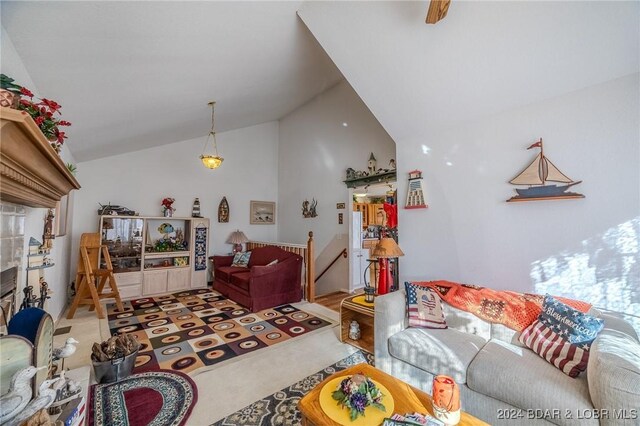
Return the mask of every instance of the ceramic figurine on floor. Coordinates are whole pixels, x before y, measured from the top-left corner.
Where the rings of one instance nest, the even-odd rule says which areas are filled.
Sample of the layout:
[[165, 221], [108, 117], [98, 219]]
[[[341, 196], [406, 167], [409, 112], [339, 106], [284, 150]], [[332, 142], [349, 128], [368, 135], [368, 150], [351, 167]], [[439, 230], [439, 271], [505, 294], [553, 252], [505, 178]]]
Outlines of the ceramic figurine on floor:
[[348, 335], [350, 339], [355, 340], [359, 340], [361, 336], [361, 334], [360, 327], [357, 321], [353, 320], [350, 324], [349, 331]]
[[64, 359], [74, 354], [77, 349], [75, 345], [79, 343], [77, 340], [71, 337], [66, 340], [65, 345], [59, 348], [54, 348], [52, 352], [54, 360], [62, 359], [62, 370], [64, 370]]
[[14, 417], [23, 410], [30, 401], [32, 397], [32, 391], [31, 380], [39, 370], [45, 368], [44, 366], [39, 368], [31, 366], [18, 371], [14, 374], [11, 381], [8, 392], [0, 397], [0, 424], [3, 424]]
[[3, 426], [16, 426], [21, 424], [42, 409], [49, 407], [54, 401], [58, 390], [51, 388], [61, 379], [49, 379], [42, 382], [39, 388], [38, 396], [28, 403], [24, 409]]

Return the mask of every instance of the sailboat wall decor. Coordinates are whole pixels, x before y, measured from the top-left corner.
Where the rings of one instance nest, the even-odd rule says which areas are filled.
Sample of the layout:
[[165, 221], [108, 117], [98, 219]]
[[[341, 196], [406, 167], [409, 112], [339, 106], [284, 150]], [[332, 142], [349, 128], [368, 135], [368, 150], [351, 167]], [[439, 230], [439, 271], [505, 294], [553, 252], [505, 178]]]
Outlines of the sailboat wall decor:
[[[543, 142], [541, 137], [541, 139], [526, 149], [540, 148], [540, 152], [528, 166], [520, 173], [509, 182], [514, 185], [528, 185], [528, 188], [519, 188], [515, 189], [518, 195], [512, 197], [506, 202], [529, 201], [550, 200], [584, 198], [584, 195], [573, 192], [566, 192], [569, 188], [582, 182], [583, 181], [574, 181], [561, 172], [544, 154]], [[548, 184], [546, 182], [557, 182], [565, 185]]]

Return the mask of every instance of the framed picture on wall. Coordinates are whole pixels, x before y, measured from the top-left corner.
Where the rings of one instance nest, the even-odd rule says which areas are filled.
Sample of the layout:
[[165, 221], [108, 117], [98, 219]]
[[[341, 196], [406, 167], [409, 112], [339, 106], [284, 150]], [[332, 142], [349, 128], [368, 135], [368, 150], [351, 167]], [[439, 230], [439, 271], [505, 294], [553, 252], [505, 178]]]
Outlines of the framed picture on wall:
[[255, 201], [251, 200], [250, 203], [250, 224], [267, 224], [271, 225], [275, 224], [276, 219], [276, 203], [268, 201]]

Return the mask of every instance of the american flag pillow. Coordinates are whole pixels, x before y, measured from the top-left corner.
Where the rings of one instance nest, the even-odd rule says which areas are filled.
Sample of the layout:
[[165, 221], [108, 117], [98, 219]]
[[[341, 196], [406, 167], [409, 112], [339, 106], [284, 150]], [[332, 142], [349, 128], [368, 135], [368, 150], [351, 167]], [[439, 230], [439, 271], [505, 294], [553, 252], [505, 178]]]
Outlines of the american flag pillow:
[[518, 340], [547, 361], [571, 377], [575, 377], [586, 370], [589, 356], [590, 346], [604, 326], [603, 320], [587, 314], [580, 312], [550, 296], [546, 295], [544, 301], [542, 311], [535, 322], [523, 330]]
[[447, 327], [443, 310], [441, 304], [441, 300], [439, 294], [433, 289], [416, 285], [409, 282], [405, 282], [409, 326], [416, 327], [436, 329], [446, 329]]

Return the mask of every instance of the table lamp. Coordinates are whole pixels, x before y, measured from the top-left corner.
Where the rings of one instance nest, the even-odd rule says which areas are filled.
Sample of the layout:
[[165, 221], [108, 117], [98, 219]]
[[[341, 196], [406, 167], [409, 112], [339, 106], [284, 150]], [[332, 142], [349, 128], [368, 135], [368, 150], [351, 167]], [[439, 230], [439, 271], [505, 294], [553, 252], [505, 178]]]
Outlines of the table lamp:
[[247, 243], [249, 240], [243, 232], [239, 230], [235, 230], [237, 231], [232, 232], [226, 242], [234, 245], [232, 250], [234, 254], [242, 251], [243, 249], [242, 244]]
[[389, 290], [392, 281], [391, 272], [389, 268], [389, 259], [404, 256], [404, 254], [392, 237], [383, 237], [378, 243], [372, 251], [371, 256], [378, 259], [380, 271], [379, 269], [378, 293], [379, 295], [386, 294]]

